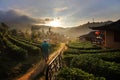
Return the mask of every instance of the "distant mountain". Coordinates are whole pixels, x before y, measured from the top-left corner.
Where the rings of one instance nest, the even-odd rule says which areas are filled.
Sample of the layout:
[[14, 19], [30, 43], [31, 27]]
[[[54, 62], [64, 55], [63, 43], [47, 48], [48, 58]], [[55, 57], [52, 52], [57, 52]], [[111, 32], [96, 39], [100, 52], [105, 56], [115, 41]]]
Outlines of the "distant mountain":
[[[63, 34], [70, 37], [71, 38], [75, 38], [80, 36], [83, 35], [90, 33], [92, 31], [94, 31], [88, 27], [96, 27], [108, 24], [112, 23], [112, 21], [107, 21], [105, 22], [100, 22], [88, 23], [75, 27], [68, 28], [56, 27], [51, 27], [51, 31], [56, 33]], [[36, 26], [41, 28], [39, 29], [42, 29], [46, 31], [48, 31], [48, 30], [50, 26], [41, 25], [37, 26], [39, 25]]]
[[70, 36], [73, 37], [77, 37], [82, 35], [87, 34], [92, 31], [89, 27], [96, 27], [108, 24], [112, 23], [112, 21], [107, 21], [105, 22], [97, 22], [89, 23], [89, 22], [85, 24], [75, 27], [70, 28], [66, 33]]
[[[108, 24], [112, 23], [112, 21], [107, 21], [105, 22], [100, 22], [88, 23], [75, 27], [68, 28], [56, 27], [51, 27], [51, 31], [61, 34], [63, 34], [72, 38], [74, 38], [78, 37], [82, 35], [88, 34], [89, 32], [94, 31], [88, 27], [96, 27]], [[41, 26], [40, 25], [41, 29], [43, 29], [48, 30], [49, 26], [43, 26], [45, 25]]]
[[8, 10], [10, 11], [0, 11], [0, 22], [3, 22], [7, 24], [12, 28], [22, 28], [20, 29], [24, 28], [22, 29], [30, 27], [30, 25], [37, 23], [43, 23], [45, 22], [40, 19], [38, 19], [32, 18], [32, 17], [25, 14], [23, 14], [17, 11], [13, 10]]
[[14, 24], [17, 23], [15, 24], [20, 23], [18, 24], [23, 23], [21, 24], [25, 23], [28, 24], [26, 23], [31, 23], [36, 22], [36, 20], [28, 16], [19, 14], [19, 13], [13, 10], [8, 10], [10, 11], [0, 11], [0, 22], [5, 22]]

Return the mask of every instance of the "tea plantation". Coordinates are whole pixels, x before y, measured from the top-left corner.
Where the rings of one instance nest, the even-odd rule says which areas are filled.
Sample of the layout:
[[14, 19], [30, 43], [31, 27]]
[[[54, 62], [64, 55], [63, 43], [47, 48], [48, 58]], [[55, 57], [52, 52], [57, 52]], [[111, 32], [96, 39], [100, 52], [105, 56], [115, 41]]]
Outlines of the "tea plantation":
[[64, 52], [63, 57], [64, 62], [62, 63], [64, 63], [64, 67], [60, 70], [57, 76], [58, 80], [120, 80], [120, 52], [119, 50], [111, 49], [103, 49], [99, 46], [96, 45], [89, 42], [71, 42], [67, 44], [68, 49]]

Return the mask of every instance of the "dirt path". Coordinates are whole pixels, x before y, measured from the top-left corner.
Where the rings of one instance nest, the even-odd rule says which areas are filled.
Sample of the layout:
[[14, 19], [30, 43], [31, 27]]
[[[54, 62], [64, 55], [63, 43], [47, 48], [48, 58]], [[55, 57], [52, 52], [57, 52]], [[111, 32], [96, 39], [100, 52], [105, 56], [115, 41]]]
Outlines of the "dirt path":
[[36, 66], [36, 67], [32, 69], [27, 73], [18, 79], [16, 80], [31, 80], [36, 77], [39, 73], [43, 72], [44, 69], [46, 65], [50, 63], [50, 62], [55, 56], [55, 55], [59, 54], [60, 51], [64, 48], [65, 48], [65, 43], [61, 43], [60, 48], [54, 52], [49, 56], [49, 59], [46, 64], [45, 60], [41, 60]]

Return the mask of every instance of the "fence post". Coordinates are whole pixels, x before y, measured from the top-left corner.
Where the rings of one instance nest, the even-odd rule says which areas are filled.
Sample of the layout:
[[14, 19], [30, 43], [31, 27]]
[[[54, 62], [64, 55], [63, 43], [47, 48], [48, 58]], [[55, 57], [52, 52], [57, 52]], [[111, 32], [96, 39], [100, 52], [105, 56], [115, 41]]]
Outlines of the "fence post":
[[52, 79], [54, 76], [55, 72], [57, 72], [62, 66], [62, 59], [61, 52], [51, 61], [53, 62], [49, 62], [51, 63], [47, 65], [46, 74], [46, 80], [52, 80]]

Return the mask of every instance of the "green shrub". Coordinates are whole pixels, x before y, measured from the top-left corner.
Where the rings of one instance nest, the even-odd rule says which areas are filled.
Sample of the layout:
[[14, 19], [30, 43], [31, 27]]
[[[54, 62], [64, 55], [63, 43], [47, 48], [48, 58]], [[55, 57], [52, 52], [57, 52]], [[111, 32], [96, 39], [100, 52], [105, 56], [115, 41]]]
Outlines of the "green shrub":
[[93, 53], [104, 53], [115, 52], [119, 50], [111, 49], [98, 49], [100, 50], [96, 49], [92, 49], [88, 50], [79, 50], [80, 53], [90, 53], [88, 54]]
[[80, 49], [68, 48], [65, 52], [64, 50], [64, 55], [69, 54], [78, 54], [76, 55], [83, 54], [93, 54], [98, 53], [96, 54], [101, 53], [109, 53], [114, 52], [114, 53], [119, 50], [111, 49], [103, 49], [105, 50], [101, 49], [97, 50], [99, 49], [87, 49], [89, 50], [83, 49], [82, 50]]
[[[120, 63], [119, 65], [120, 61], [120, 52], [119, 50], [111, 49], [101, 49], [101, 48], [94, 45], [91, 45], [88, 41], [87, 43], [81, 42], [72, 42], [74, 43], [70, 43], [68, 44], [68, 48], [64, 53], [64, 61], [67, 66], [73, 68], [78, 68], [84, 70], [86, 72], [92, 73], [93, 74], [99, 77], [97, 77], [93, 80], [104, 80], [104, 78], [98, 76], [100, 76], [106, 77], [107, 80], [120, 80]], [[91, 54], [91, 53], [95, 53], [96, 54]]]
[[67, 45], [69, 48], [78, 49], [82, 49], [80, 50], [85, 49], [87, 50], [92, 49], [100, 49], [102, 48], [94, 45], [90, 42], [72, 42]]
[[88, 54], [84, 55], [81, 55], [73, 58], [72, 63], [71, 61], [71, 66], [77, 68], [79, 68], [85, 70], [85, 71], [93, 74], [97, 76], [103, 76], [107, 78], [109, 80], [119, 80], [120, 78], [119, 74], [120, 76], [120, 64], [118, 64], [111, 62], [107, 62], [100, 59], [95, 56], [91, 55], [86, 55]]
[[[23, 38], [23, 39], [19, 37], [15, 36], [13, 36], [11, 37], [21, 42], [23, 42], [27, 44], [35, 46], [40, 47], [40, 44], [42, 43], [36, 43], [31, 40], [28, 40]], [[9, 37], [10, 37], [10, 36], [9, 35]]]
[[97, 54], [96, 56], [106, 61], [117, 62], [115, 63], [120, 63], [120, 52], [111, 52], [107, 53]]
[[18, 60], [22, 60], [26, 58], [27, 56], [27, 51], [13, 44], [5, 38], [4, 39], [6, 47], [6, 50], [8, 54], [7, 55], [14, 59]]
[[11, 37], [9, 37], [9, 39], [10, 41], [18, 46], [22, 47], [22, 48], [27, 50], [30, 55], [36, 55], [37, 53], [37, 56], [40, 52], [40, 48], [37, 47], [29, 44], [27, 44], [23, 42], [17, 40]]
[[100, 78], [95, 78], [93, 74], [89, 74], [89, 73], [83, 71], [83, 70], [76, 68], [71, 68], [65, 67], [67, 68], [62, 68], [64, 69], [60, 70], [57, 76], [57, 80], [105, 80], [105, 78], [101, 77], [103, 78], [98, 77]]
[[65, 65], [70, 66], [71, 61], [73, 58], [74, 57], [78, 55], [66, 54], [68, 55], [64, 55], [63, 58]]
[[64, 50], [64, 55], [69, 54], [80, 54], [80, 51], [78, 49], [74, 49], [68, 48], [65, 52]]

